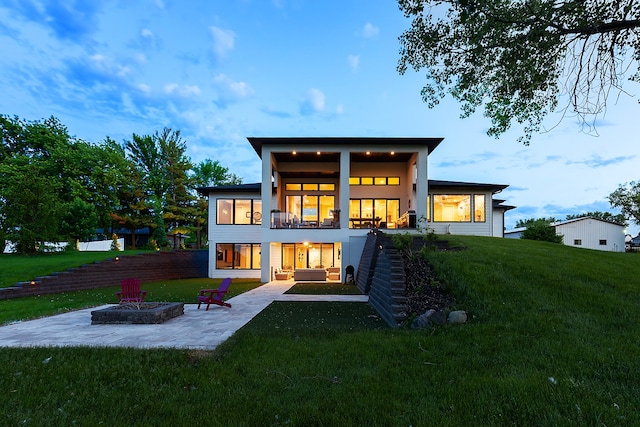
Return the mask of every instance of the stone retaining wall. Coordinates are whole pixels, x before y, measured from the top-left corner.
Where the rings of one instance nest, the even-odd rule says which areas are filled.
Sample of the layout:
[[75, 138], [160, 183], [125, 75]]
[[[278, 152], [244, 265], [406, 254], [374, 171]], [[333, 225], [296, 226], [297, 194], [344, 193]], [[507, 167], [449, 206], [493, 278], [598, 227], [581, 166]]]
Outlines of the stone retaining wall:
[[358, 288], [364, 293], [369, 294], [369, 303], [390, 327], [398, 327], [407, 317], [407, 299], [405, 295], [406, 285], [405, 267], [401, 255], [394, 245], [391, 237], [379, 231], [368, 234], [359, 266], [357, 282]]
[[23, 282], [7, 288], [0, 288], [0, 300], [37, 295], [59, 293], [78, 290], [92, 289], [119, 285], [122, 279], [131, 277], [140, 279], [141, 283], [164, 280], [207, 277], [208, 250], [195, 250], [193, 251], [181, 251], [146, 253], [129, 256], [114, 255], [113, 259], [94, 263], [47, 276], [37, 278], [32, 282]]

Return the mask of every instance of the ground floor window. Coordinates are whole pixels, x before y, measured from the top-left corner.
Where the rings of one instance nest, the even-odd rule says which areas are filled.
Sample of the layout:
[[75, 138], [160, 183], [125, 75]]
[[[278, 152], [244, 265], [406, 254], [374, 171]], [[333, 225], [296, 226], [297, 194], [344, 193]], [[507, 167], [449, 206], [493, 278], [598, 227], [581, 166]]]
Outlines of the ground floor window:
[[261, 269], [261, 244], [242, 244], [236, 243], [234, 244], [216, 244], [216, 269]]
[[338, 265], [340, 250], [332, 243], [303, 243], [286, 243], [282, 244], [282, 270], [292, 271], [299, 268], [326, 268]]

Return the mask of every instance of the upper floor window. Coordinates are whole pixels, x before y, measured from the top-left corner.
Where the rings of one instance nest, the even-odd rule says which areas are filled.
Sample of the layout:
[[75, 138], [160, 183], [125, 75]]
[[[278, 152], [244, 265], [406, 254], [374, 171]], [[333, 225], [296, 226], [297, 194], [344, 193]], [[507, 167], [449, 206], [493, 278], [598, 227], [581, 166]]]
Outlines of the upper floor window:
[[400, 185], [400, 177], [386, 177], [349, 177], [349, 184], [355, 186], [375, 185], [378, 186], [395, 186]]
[[433, 205], [433, 222], [486, 222], [486, 195], [482, 194], [436, 194], [427, 198], [427, 207], [428, 211], [427, 220], [431, 220], [431, 201]]
[[474, 207], [473, 205], [474, 213], [474, 222], [486, 222], [485, 211], [485, 202], [486, 196], [483, 194], [475, 194], [474, 197]]
[[331, 183], [286, 183], [285, 186], [285, 190], [290, 191], [335, 191], [335, 184]]
[[467, 194], [461, 195], [433, 195], [433, 218], [435, 222], [471, 222], [471, 195]]
[[250, 224], [258, 225], [262, 223], [262, 213], [261, 200], [247, 199], [217, 199], [217, 224], [252, 225]]

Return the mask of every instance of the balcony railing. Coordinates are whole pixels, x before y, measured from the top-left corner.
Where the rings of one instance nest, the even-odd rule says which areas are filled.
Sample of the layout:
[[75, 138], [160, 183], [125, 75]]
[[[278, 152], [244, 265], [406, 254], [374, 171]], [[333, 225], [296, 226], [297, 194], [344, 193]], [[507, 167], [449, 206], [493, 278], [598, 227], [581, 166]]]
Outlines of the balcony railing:
[[339, 219], [337, 218], [325, 218], [320, 221], [306, 220], [300, 220], [297, 216], [293, 215], [289, 212], [271, 212], [271, 228], [280, 229], [312, 228], [329, 229], [340, 228]]

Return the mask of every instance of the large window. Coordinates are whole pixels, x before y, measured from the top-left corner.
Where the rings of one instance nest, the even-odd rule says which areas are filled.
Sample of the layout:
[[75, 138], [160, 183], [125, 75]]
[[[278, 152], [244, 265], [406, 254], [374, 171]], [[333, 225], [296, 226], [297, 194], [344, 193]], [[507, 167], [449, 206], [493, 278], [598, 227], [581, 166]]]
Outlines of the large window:
[[427, 219], [431, 220], [431, 200], [433, 207], [433, 218], [434, 222], [486, 222], [486, 195], [482, 194], [446, 194], [444, 195], [432, 195], [427, 201], [427, 206], [428, 212]]
[[433, 195], [433, 217], [435, 222], [471, 222], [471, 196], [467, 194], [468, 195]]
[[250, 224], [258, 225], [262, 223], [262, 211], [261, 200], [245, 199], [217, 199], [217, 224], [229, 224], [252, 225]]
[[334, 244], [330, 243], [315, 243], [295, 244], [291, 243], [282, 245], [282, 269], [290, 271], [301, 268], [326, 268], [335, 266], [339, 263], [335, 258]]
[[261, 269], [261, 244], [216, 244], [216, 269]]
[[376, 223], [372, 224], [377, 227], [390, 227], [394, 226], [399, 217], [400, 199], [351, 199], [349, 208], [350, 227], [370, 226], [362, 221], [370, 219]]
[[286, 197], [286, 210], [291, 216], [294, 222], [300, 221], [301, 223], [305, 222], [309, 223], [316, 224], [327, 218], [331, 218], [330, 212], [335, 208], [335, 197], [332, 195], [291, 195]]

